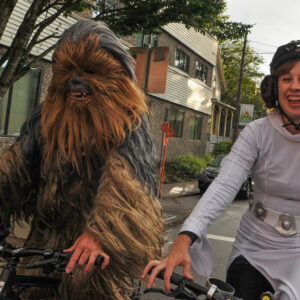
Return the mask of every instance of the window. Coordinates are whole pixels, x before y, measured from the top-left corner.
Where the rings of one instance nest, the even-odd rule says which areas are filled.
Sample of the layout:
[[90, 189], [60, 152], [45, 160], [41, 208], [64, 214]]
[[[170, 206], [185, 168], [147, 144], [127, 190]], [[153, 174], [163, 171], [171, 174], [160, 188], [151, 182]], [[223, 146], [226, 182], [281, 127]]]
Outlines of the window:
[[230, 112], [228, 112], [226, 124], [226, 131], [225, 136], [228, 137], [230, 136], [230, 132], [231, 126], [230, 128], [232, 117], [232, 113]]
[[207, 84], [208, 74], [208, 68], [207, 66], [203, 64], [198, 61], [196, 61], [195, 73], [195, 77], [199, 79], [206, 84]]
[[190, 58], [185, 52], [179, 49], [176, 50], [175, 66], [184, 71], [188, 73], [189, 72], [189, 68]]
[[220, 136], [224, 136], [225, 122], [225, 115], [226, 117], [225, 111], [226, 110], [222, 109], [220, 119], [219, 135]]
[[[9, 135], [18, 136], [20, 133], [20, 128], [29, 115], [34, 106], [37, 104], [38, 99], [40, 76], [40, 69], [32, 69], [20, 79], [14, 83], [12, 87], [10, 87], [0, 103], [0, 135]], [[0, 73], [2, 73], [1, 69]]]
[[200, 140], [201, 138], [202, 119], [201, 117], [193, 116], [193, 114], [190, 118], [189, 127], [189, 138], [193, 140]]
[[167, 109], [167, 120], [169, 123], [170, 129], [171, 127], [174, 131], [174, 137], [182, 137], [183, 122], [184, 116], [184, 112], [176, 109]]
[[213, 135], [217, 135], [217, 122], [219, 111], [219, 109], [217, 105], [214, 106], [213, 120], [212, 133]]
[[158, 35], [156, 34], [146, 34], [138, 33], [136, 36], [136, 46], [139, 47], [144, 47], [150, 45], [152, 46], [150, 47], [157, 47], [158, 45]]
[[[118, 7], [119, 6], [111, 1], [107, 0], [106, 0], [104, 4], [105, 8], [105, 9], [110, 10], [116, 10]], [[98, 10], [97, 14], [102, 12], [101, 7], [103, 1], [101, 0], [96, 0], [96, 7]], [[112, 14], [110, 13], [112, 12], [108, 13], [106, 14]]]

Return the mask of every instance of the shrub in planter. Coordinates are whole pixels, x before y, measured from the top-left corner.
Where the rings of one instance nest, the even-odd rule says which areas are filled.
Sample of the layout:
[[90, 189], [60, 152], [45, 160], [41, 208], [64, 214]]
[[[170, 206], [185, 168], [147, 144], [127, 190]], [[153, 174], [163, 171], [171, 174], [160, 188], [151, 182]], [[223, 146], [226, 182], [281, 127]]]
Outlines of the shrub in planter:
[[205, 159], [200, 157], [195, 156], [191, 154], [186, 154], [188, 155], [180, 156], [174, 161], [173, 166], [177, 171], [178, 175], [180, 175], [184, 177], [196, 178], [199, 173], [201, 169], [206, 167], [207, 163]]
[[214, 153], [215, 156], [222, 154], [228, 154], [230, 151], [232, 146], [232, 142], [228, 141], [223, 141], [219, 143], [218, 143], [215, 148]]

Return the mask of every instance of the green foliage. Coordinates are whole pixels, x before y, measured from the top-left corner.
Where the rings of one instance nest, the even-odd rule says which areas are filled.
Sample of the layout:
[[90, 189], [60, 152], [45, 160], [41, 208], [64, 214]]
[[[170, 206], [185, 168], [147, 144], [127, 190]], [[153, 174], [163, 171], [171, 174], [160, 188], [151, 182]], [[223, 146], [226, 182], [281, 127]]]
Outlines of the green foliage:
[[[259, 72], [259, 67], [263, 62], [263, 58], [256, 53], [249, 45], [246, 49], [241, 95], [240, 102], [246, 104], [254, 104], [254, 110], [256, 117], [263, 117], [266, 113], [266, 109], [262, 100], [261, 100], [259, 88], [260, 82], [264, 74]], [[221, 100], [226, 103], [235, 107], [236, 103], [240, 70], [241, 58], [243, 46], [243, 40], [239, 39], [240, 40], [228, 41], [224, 42], [220, 45], [223, 62], [225, 78], [226, 80], [226, 89], [222, 92], [222, 96]]]
[[215, 149], [214, 152], [215, 156], [222, 154], [228, 154], [230, 151], [232, 146], [232, 142], [228, 141], [225, 141], [221, 142], [217, 144]]
[[215, 157], [216, 156], [211, 153], [208, 153], [203, 156], [203, 157], [207, 164], [210, 164], [214, 159]]
[[191, 154], [179, 156], [176, 160], [171, 163], [166, 164], [166, 170], [164, 179], [164, 183], [183, 182], [193, 180], [195, 180], [202, 169], [207, 167], [207, 166], [215, 157], [211, 154], [206, 154], [202, 157], [198, 157]]
[[229, 38], [240, 38], [253, 26], [245, 25], [241, 23], [227, 21], [229, 17], [222, 15], [226, 8], [226, 4], [225, 0], [212, 0], [208, 1], [204, 0], [147, 0], [143, 1], [137, 0], [127, 0], [119, 1], [122, 7], [118, 8], [105, 5], [105, 1], [99, 0], [96, 7], [97, 13], [95, 20], [100, 20], [108, 24], [112, 30], [121, 35], [129, 35], [140, 32], [147, 33], [155, 33], [159, 31], [160, 27], [172, 22], [183, 23], [188, 28], [192, 27], [199, 31], [213, 34], [218, 38], [222, 40]]

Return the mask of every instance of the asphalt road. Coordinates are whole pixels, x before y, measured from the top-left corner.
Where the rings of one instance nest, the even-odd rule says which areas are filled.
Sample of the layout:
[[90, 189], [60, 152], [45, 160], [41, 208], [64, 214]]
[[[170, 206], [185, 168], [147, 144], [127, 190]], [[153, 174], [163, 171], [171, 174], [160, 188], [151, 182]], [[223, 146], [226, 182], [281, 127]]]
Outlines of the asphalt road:
[[[211, 226], [208, 231], [208, 237], [214, 250], [215, 264], [211, 277], [215, 277], [219, 279], [225, 280], [226, 274], [226, 267], [228, 259], [230, 255], [236, 232], [238, 225], [243, 214], [246, 210], [248, 206], [248, 201], [242, 200], [235, 200], [229, 207]], [[165, 246], [162, 253], [166, 256], [172, 246], [174, 240], [180, 230], [181, 224], [175, 227], [170, 229], [167, 234]], [[199, 194], [195, 196], [187, 197], [176, 199], [177, 204], [183, 203], [185, 207], [188, 206], [192, 209], [199, 198]], [[144, 295], [143, 299], [151, 300], [164, 299], [172, 299], [161, 294], [152, 294], [150, 295]], [[192, 273], [197, 283], [204, 284], [206, 279], [193, 272]], [[156, 284], [157, 287], [162, 287], [162, 281], [157, 279]], [[181, 274], [182, 268], [178, 267], [175, 271]]]

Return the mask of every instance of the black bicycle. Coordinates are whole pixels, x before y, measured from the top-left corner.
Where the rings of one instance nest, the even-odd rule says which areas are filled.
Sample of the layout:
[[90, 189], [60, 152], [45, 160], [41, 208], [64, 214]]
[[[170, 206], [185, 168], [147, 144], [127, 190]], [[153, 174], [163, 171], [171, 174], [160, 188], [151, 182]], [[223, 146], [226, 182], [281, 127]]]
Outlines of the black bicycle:
[[[0, 230], [0, 256], [7, 262], [1, 266], [2, 270], [0, 274], [0, 300], [21, 300], [21, 294], [25, 289], [34, 287], [49, 288], [58, 288], [61, 279], [50, 277], [48, 275], [56, 270], [59, 271], [64, 271], [67, 263], [72, 253], [63, 253], [62, 250], [23, 248], [17, 248], [4, 241], [9, 231]], [[174, 272], [170, 280], [175, 287], [170, 293], [160, 288], [142, 289], [141, 287], [136, 290], [132, 296], [133, 300], [141, 299], [144, 294], [149, 293], [160, 293], [171, 298], [177, 299], [194, 300], [200, 299], [203, 294], [207, 299], [220, 300], [242, 300], [232, 295], [234, 291], [230, 285], [220, 280], [216, 279], [211, 280], [209, 287], [202, 286]], [[17, 273], [18, 268], [33, 269], [42, 269], [45, 275], [41, 276], [26, 275]], [[37, 255], [39, 258], [26, 264], [22, 263], [21, 258], [26, 257], [32, 257]], [[99, 256], [96, 260], [95, 265], [101, 266], [104, 257]], [[267, 300], [273, 299], [266, 294], [260, 299]], [[158, 274], [158, 278], [163, 279], [164, 273], [163, 271]]]
[[[6, 263], [0, 266], [2, 270], [0, 274], [0, 300], [21, 300], [20, 296], [25, 289], [34, 287], [51, 288], [57, 288], [59, 285], [61, 280], [58, 278], [49, 277], [48, 275], [56, 270], [61, 272], [65, 271], [65, 268], [70, 258], [72, 253], [65, 253], [61, 250], [26, 248], [17, 248], [6, 242], [5, 239], [10, 232], [3, 230], [0, 233], [0, 257], [4, 259]], [[45, 275], [39, 276], [21, 274], [17, 274], [17, 269], [21, 268], [26, 269], [42, 269]], [[28, 257], [33, 257], [35, 256], [39, 257], [36, 260], [26, 264], [22, 263], [21, 258]], [[95, 262], [95, 266], [100, 266], [103, 262], [103, 256], [98, 256]]]

